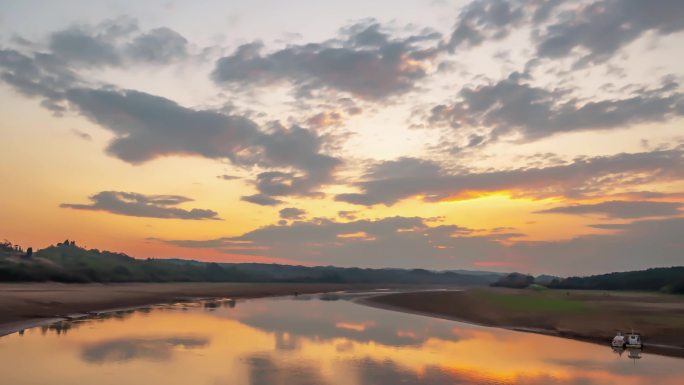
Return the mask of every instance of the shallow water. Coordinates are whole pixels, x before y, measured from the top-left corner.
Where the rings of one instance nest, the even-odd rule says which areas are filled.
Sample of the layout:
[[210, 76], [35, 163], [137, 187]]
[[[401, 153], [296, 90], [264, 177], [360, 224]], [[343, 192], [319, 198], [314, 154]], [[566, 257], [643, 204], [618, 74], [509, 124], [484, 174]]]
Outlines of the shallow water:
[[546, 336], [479, 326], [368, 307], [329, 295], [323, 301], [316, 296], [235, 301], [214, 301], [172, 305], [112, 313], [97, 317], [30, 329], [0, 338], [0, 384], [31, 384], [202, 385], [250, 384], [255, 385], [346, 384], [512, 384], [531, 385], [564, 384], [571, 385], [621, 384], [684, 384], [684, 360], [642, 353], [640, 359], [629, 359], [627, 351], [619, 356], [609, 347]]

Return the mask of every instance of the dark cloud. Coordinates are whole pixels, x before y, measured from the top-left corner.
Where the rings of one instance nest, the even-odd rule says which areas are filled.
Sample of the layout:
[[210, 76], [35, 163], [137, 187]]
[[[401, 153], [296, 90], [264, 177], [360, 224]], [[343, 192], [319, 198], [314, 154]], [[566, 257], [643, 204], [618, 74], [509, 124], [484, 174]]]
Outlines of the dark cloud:
[[684, 2], [677, 0], [659, 0], [651, 1], [629, 0], [608, 0], [606, 1], [597, 1], [563, 13], [557, 20], [538, 32], [537, 41], [537, 53], [540, 57], [555, 58], [562, 57], [577, 53], [582, 56], [578, 64], [596, 63], [605, 61], [611, 57], [620, 49], [638, 38], [650, 30], [658, 35], [667, 35], [684, 30]]
[[266, 206], [275, 206], [284, 203], [282, 200], [276, 199], [270, 196], [262, 194], [255, 194], [248, 196], [241, 196], [241, 200], [259, 205]]
[[142, 62], [157, 63], [163, 64], [177, 59], [186, 57], [188, 54], [188, 41], [180, 34], [168, 28], [157, 28], [134, 38], [126, 47], [126, 51], [131, 58]]
[[684, 179], [684, 157], [681, 149], [668, 150], [639, 153], [624, 153], [610, 156], [579, 158], [570, 163], [537, 168], [524, 168], [487, 172], [467, 172], [456, 174], [449, 173], [438, 164], [432, 161], [409, 158], [383, 162], [371, 167], [361, 182], [355, 183], [362, 193], [349, 193], [336, 195], [336, 200], [355, 204], [366, 205], [382, 204], [391, 205], [403, 199], [419, 195], [426, 201], [436, 201], [467, 196], [479, 193], [506, 190], [514, 195], [538, 198], [553, 196], [577, 197], [609, 194], [624, 187], [637, 186], [653, 182], [671, 181]]
[[232, 175], [224, 174], [222, 175], [218, 175], [217, 178], [223, 180], [229, 181], [232, 180], [241, 179], [241, 177]]
[[[674, 117], [683, 115], [679, 108], [684, 101], [682, 94], [675, 91], [679, 85], [670, 79], [665, 79], [661, 87], [651, 90], [642, 89], [623, 98], [585, 101], [567, 97], [569, 90], [550, 90], [525, 83], [525, 75], [514, 73], [507, 78], [496, 83], [461, 89], [458, 98], [454, 103], [439, 105], [433, 108], [427, 122], [433, 125], [447, 125], [456, 129], [467, 128], [483, 128], [493, 141], [500, 135], [519, 133], [526, 140], [533, 140], [559, 133], [586, 130], [615, 129], [646, 122], [662, 122]], [[477, 144], [482, 143], [483, 137], [477, 137]]]
[[98, 67], [115, 67], [133, 63], [165, 64], [188, 56], [188, 41], [178, 33], [168, 28], [163, 27], [144, 32], [139, 29], [136, 20], [124, 18], [106, 21], [97, 25], [78, 25], [52, 34], [49, 39], [48, 46], [50, 53], [71, 66]]
[[566, 206], [562, 206], [535, 212], [538, 213], [554, 213], [578, 215], [595, 214], [602, 215], [609, 218], [618, 218], [629, 219], [646, 217], [669, 216], [679, 215], [683, 213], [679, 209], [684, 206], [684, 203], [674, 202], [640, 201], [608, 201], [595, 204], [581, 204]]
[[27, 96], [43, 98], [42, 105], [59, 115], [67, 110], [63, 104], [65, 97], [64, 93], [70, 88], [87, 87], [93, 86], [77, 75], [76, 71], [85, 68], [127, 67], [138, 64], [148, 64], [161, 65], [188, 57], [187, 41], [179, 34], [167, 28], [160, 28], [145, 32], [140, 30], [135, 20], [124, 18], [108, 20], [96, 25], [77, 25], [50, 34], [45, 45], [28, 41], [20, 37], [13, 39], [20, 49], [0, 48], [0, 77], [19, 92]]
[[177, 155], [195, 155], [210, 158], [227, 158], [236, 161], [236, 153], [254, 142], [260, 134], [258, 126], [250, 120], [242, 117], [226, 115], [207, 110], [195, 110], [183, 107], [168, 99], [132, 90], [114, 91], [116, 90], [75, 88], [67, 91], [66, 96], [69, 102], [82, 114], [98, 124], [112, 131], [117, 136], [106, 149], [110, 154], [130, 163], [141, 163], [160, 156]]
[[64, 91], [78, 82], [78, 76], [53, 55], [41, 53], [36, 53], [29, 55], [10, 49], [0, 49], [0, 78], [20, 93], [26, 96], [43, 98], [42, 105], [55, 113], [63, 113], [67, 108], [62, 104], [64, 96]]
[[557, 0], [535, 0], [529, 1], [477, 0], [466, 5], [460, 12], [446, 47], [452, 51], [462, 47], [480, 46], [483, 42], [500, 40], [506, 37], [514, 30], [529, 27], [532, 31], [532, 38], [538, 57], [552, 59], [570, 56], [578, 56], [576, 66], [604, 62], [615, 55], [619, 50], [649, 32], [654, 32], [658, 37], [684, 31], [684, 4], [678, 0], [659, 0], [648, 2], [637, 0], [605, 0], [582, 3]]
[[477, 0], [470, 3], [461, 10], [447, 45], [450, 52], [460, 47], [467, 46], [471, 47], [480, 45], [487, 41], [492, 41], [500, 40], [508, 36], [514, 29], [519, 28], [527, 23], [538, 24], [546, 21], [552, 15], [552, 11], [562, 2], [557, 0], [507, 1], [501, 0]]
[[159, 361], [166, 361], [171, 359], [174, 349], [180, 347], [187, 349], [195, 349], [205, 347], [209, 342], [207, 338], [187, 337], [171, 337], [167, 338], [144, 339], [125, 338], [95, 343], [85, 347], [81, 355], [86, 362], [99, 364], [144, 359]]
[[245, 117], [225, 114], [211, 110], [196, 110], [184, 107], [168, 99], [132, 90], [80, 89], [67, 90], [67, 99], [80, 113], [117, 135], [107, 148], [108, 153], [130, 163], [138, 164], [163, 156], [177, 155], [182, 156], [192, 155], [215, 159], [228, 159], [237, 165], [248, 166], [255, 165], [267, 168], [289, 168], [295, 171], [269, 171], [260, 173], [257, 177], [256, 186], [260, 194], [265, 196], [312, 195], [315, 189], [332, 181], [334, 172], [341, 163], [339, 159], [321, 153], [325, 138], [310, 130], [295, 126], [288, 128], [274, 123], [268, 132], [261, 131], [256, 123]]
[[207, 219], [219, 220], [217, 212], [206, 209], [195, 209], [187, 210], [175, 207], [183, 203], [191, 202], [193, 200], [186, 197], [174, 195], [146, 195], [128, 192], [110, 191], [102, 191], [90, 197], [92, 204], [61, 204], [59, 207], [83, 210], [102, 211], [116, 214], [129, 216], [174, 219], [198, 220]]
[[380, 100], [412, 90], [418, 81], [428, 75], [426, 68], [438, 52], [435, 41], [442, 37], [435, 32], [426, 32], [405, 38], [396, 38], [381, 29], [380, 24], [373, 22], [357, 24], [347, 29], [339, 39], [301, 45], [291, 45], [275, 52], [265, 53], [263, 45], [258, 42], [242, 45], [232, 54], [217, 61], [212, 77], [218, 83], [238, 88], [248, 86], [257, 87], [289, 82], [300, 97], [308, 95], [314, 90], [331, 90], [345, 92], [366, 100]]
[[[146, 32], [140, 31], [135, 20], [123, 18], [115, 20], [109, 20], [94, 26], [88, 25], [78, 25], [52, 33], [44, 47], [37, 43], [21, 44], [19, 50], [7, 48], [0, 49], [0, 78], [19, 92], [30, 97], [39, 97], [43, 99], [41, 104], [57, 114], [65, 112], [64, 100], [66, 91], [72, 88], [91, 86], [74, 72], [83, 68], [125, 67], [136, 64], [165, 64], [187, 57], [187, 41], [179, 34], [167, 28], [161, 28]], [[23, 42], [24, 38], [13, 39]]]
[[312, 131], [296, 126], [286, 128], [280, 125], [273, 125], [270, 132], [259, 137], [256, 143], [262, 150], [259, 164], [266, 167], [276, 168], [286, 166], [290, 166], [305, 173], [293, 172], [271, 171], [262, 173], [257, 176], [256, 186], [260, 193], [277, 196], [296, 195], [321, 195], [313, 190], [332, 181], [334, 171], [343, 163], [340, 159], [322, 153], [324, 142], [327, 138], [319, 135]]
[[508, 36], [512, 28], [520, 24], [524, 19], [525, 14], [522, 6], [514, 2], [509, 2], [501, 0], [493, 1], [474, 1], [469, 4], [461, 11], [449, 41], [448, 46], [452, 50], [462, 45], [477, 46], [489, 39], [498, 40]]
[[304, 219], [302, 218], [306, 215], [306, 211], [302, 209], [291, 207], [287, 207], [289, 208], [284, 208], [279, 211], [279, 214], [282, 219], [295, 220]]

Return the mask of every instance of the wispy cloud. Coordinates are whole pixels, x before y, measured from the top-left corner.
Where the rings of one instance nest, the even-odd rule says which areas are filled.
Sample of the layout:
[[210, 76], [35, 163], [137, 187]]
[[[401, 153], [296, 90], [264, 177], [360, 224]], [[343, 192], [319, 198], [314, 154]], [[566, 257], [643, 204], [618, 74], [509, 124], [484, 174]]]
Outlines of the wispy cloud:
[[193, 201], [191, 199], [183, 196], [173, 195], [146, 195], [137, 193], [116, 191], [103, 191], [89, 197], [92, 203], [88, 204], [75, 204], [65, 203], [60, 205], [60, 207], [82, 210], [101, 211], [127, 216], [172, 219], [197, 220], [209, 219], [214, 220], [220, 220], [218, 213], [212, 210], [204, 209], [194, 209], [186, 210], [174, 206]]

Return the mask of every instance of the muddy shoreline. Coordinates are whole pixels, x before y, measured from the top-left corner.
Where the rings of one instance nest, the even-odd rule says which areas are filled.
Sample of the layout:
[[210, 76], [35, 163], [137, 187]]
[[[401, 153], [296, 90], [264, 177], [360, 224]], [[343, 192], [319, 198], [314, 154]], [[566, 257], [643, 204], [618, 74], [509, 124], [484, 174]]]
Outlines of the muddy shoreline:
[[[674, 307], [676, 315], [684, 310], [684, 298], [661, 298], [648, 293], [616, 293], [614, 298], [606, 299], [603, 293], [574, 292], [571, 294], [590, 304], [589, 310], [571, 314], [564, 312], [537, 312], [533, 314], [522, 314], [503, 307], [494, 305], [482, 299], [484, 294], [492, 292], [498, 295], [531, 295], [527, 292], [504, 289], [475, 289], [459, 291], [428, 291], [405, 293], [385, 294], [356, 299], [358, 303], [387, 310], [404, 312], [490, 327], [498, 327], [516, 331], [537, 333], [604, 345], [608, 348], [616, 329], [629, 330], [629, 325], [639, 325], [640, 321], [665, 313], [669, 316]], [[679, 324], [656, 330], [654, 325], [642, 325], [641, 330], [645, 338], [644, 351], [648, 353], [684, 358], [684, 317]], [[654, 298], [673, 306], [660, 308], [653, 306]], [[632, 309], [620, 303], [621, 307], [615, 305], [627, 298], [633, 302]], [[645, 306], [650, 314], [645, 318], [640, 318], [645, 314], [641, 305]], [[594, 310], [592, 301], [599, 302], [600, 310]], [[641, 298], [643, 302], [636, 302], [634, 298]], [[605, 322], [612, 317], [613, 324]], [[631, 320], [628, 314], [633, 314]]]
[[2, 283], [0, 290], [0, 336], [26, 329], [72, 318], [77, 315], [84, 315], [135, 308], [152, 305], [195, 300], [203, 298], [253, 298], [290, 295], [297, 293], [304, 294], [331, 292], [345, 290], [359, 290], [384, 288], [388, 285], [299, 283], [145, 283], [97, 284], [28, 283], [8, 284]]

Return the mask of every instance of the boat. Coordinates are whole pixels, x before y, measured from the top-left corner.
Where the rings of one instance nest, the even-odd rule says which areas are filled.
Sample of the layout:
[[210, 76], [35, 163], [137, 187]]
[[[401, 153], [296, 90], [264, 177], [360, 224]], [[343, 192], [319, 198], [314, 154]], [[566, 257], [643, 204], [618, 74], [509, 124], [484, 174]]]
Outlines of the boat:
[[624, 347], [626, 343], [626, 339], [622, 332], [618, 331], [617, 335], [614, 337], [611, 343], [611, 346], [615, 348], [624, 348]]
[[625, 345], [627, 348], [631, 348], [642, 349], [643, 346], [641, 337], [640, 333], [632, 332], [626, 335], [626, 340]]

